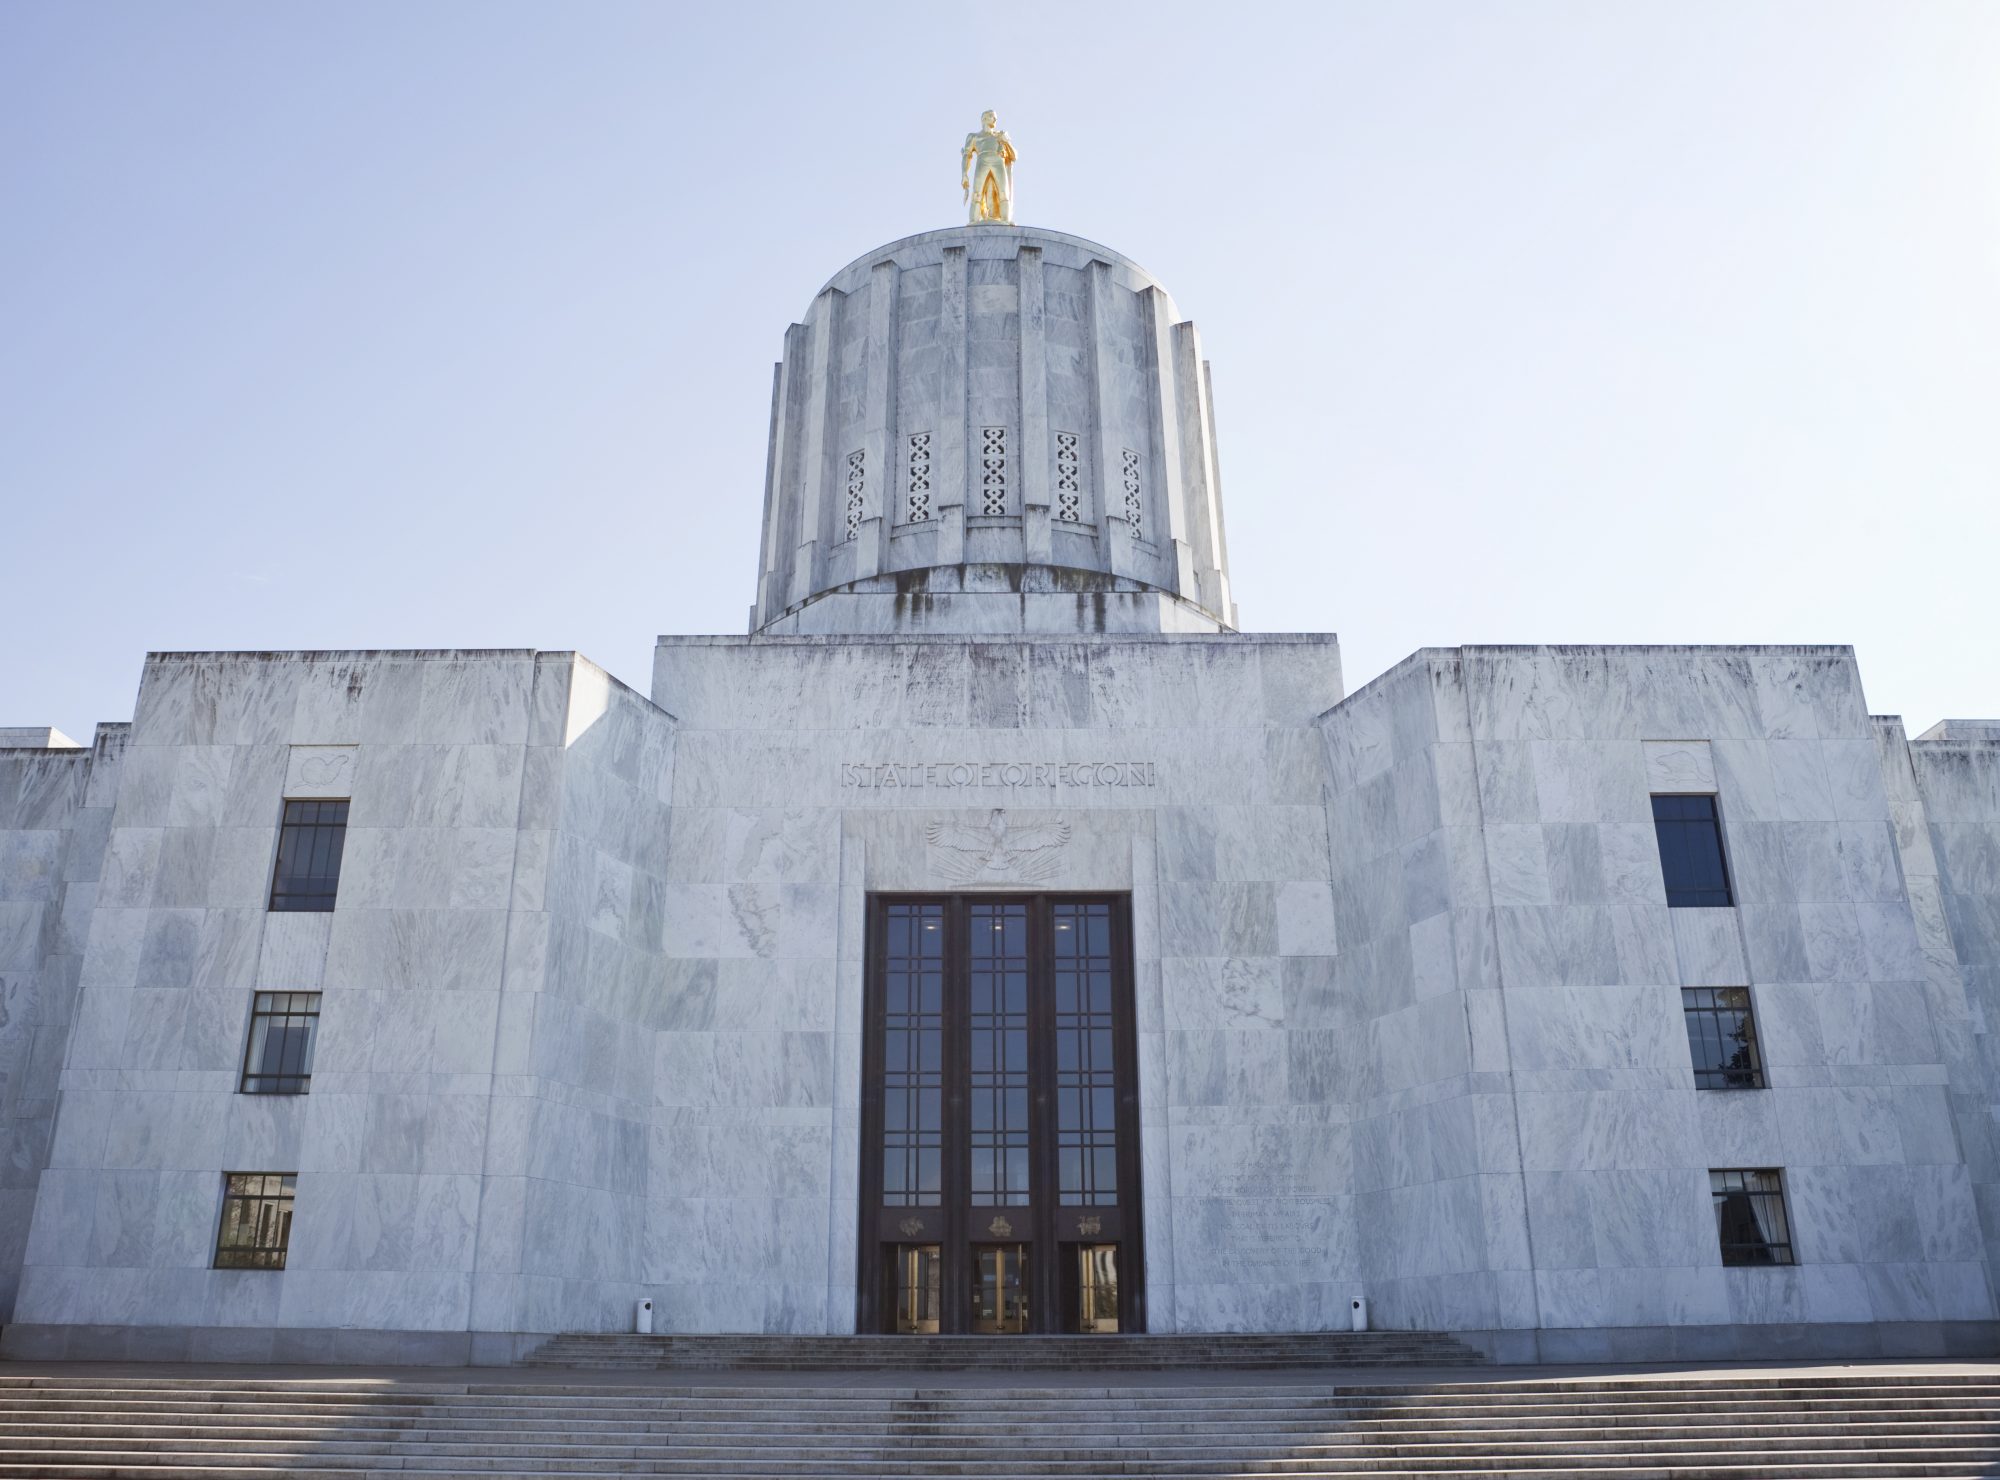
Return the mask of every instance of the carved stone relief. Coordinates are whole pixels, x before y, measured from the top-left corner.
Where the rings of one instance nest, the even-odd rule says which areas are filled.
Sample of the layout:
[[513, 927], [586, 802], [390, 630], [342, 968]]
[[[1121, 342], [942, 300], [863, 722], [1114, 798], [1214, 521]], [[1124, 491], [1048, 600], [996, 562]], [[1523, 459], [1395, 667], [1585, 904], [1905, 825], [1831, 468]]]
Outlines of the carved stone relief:
[[1057, 875], [1073, 829], [1064, 819], [1019, 825], [1010, 822], [1004, 809], [994, 807], [983, 825], [948, 819], [931, 820], [926, 829], [932, 871], [950, 882], [962, 884], [1031, 883], [1045, 881]]
[[294, 746], [290, 749], [284, 796], [299, 799], [351, 797], [355, 764], [355, 748], [351, 746]]

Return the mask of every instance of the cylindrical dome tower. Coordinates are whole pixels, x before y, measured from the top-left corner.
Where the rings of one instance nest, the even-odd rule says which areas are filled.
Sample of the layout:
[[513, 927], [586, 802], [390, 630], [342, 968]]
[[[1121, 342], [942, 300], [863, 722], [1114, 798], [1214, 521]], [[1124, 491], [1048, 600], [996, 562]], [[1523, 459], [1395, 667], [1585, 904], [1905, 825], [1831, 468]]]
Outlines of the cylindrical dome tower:
[[760, 582], [750, 630], [769, 635], [890, 633], [1212, 632], [1234, 630], [1208, 369], [1197, 334], [1156, 280], [1131, 260], [1078, 237], [1008, 225], [983, 224], [914, 235], [859, 258], [831, 279], [787, 335], [773, 390]]

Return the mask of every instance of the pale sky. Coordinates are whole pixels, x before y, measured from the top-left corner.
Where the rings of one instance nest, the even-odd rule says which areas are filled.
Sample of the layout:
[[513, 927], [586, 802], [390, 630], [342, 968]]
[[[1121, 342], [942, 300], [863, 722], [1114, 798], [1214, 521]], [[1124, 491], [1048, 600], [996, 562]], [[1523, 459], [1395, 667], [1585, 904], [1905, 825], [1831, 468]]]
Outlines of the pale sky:
[[657, 632], [741, 632], [754, 588], [771, 372], [784, 332], [834, 270], [885, 241], [961, 220], [955, 151], [989, 106], [1018, 143], [1018, 219], [1097, 240], [1147, 265], [1200, 327], [1214, 370], [1232, 572], [1246, 628], [1340, 633], [1350, 690], [1421, 645], [1516, 642], [1852, 642], [1872, 707], [1911, 724], [2000, 710], [2000, 4], [1992, 0], [1693, 0], [1562, 3], [677, 5], [583, 0], [283, 4], [0, 0], [0, 612], [0, 724], [55, 724], [86, 742], [96, 721], [128, 719], [145, 650], [504, 646], [580, 649], [643, 691]]

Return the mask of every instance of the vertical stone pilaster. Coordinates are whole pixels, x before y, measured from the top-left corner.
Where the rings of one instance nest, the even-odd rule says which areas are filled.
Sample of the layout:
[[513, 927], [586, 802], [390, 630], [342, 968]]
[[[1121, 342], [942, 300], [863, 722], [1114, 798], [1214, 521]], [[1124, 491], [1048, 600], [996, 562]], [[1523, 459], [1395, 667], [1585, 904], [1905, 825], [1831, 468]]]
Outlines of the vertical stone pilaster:
[[1046, 563], [1051, 559], [1050, 485], [1045, 304], [1041, 249], [1023, 246], [1016, 257], [1019, 307], [1019, 359], [1018, 402], [1020, 409], [1019, 445], [1011, 462], [1020, 492], [1024, 559], [1028, 564]]
[[865, 972], [867, 843], [843, 829], [840, 841], [833, 1036], [834, 1083], [827, 1280], [826, 1331], [848, 1334], [856, 1330], [856, 1280], [860, 1210], [861, 1115]]
[[1098, 569], [1137, 575], [1114, 564], [1111, 520], [1122, 520], [1122, 483], [1114, 484], [1114, 465], [1123, 450], [1113, 413], [1115, 394], [1113, 372], [1117, 357], [1111, 343], [1110, 294], [1116, 290], [1110, 279], [1110, 265], [1102, 261], [1091, 261], [1086, 272], [1090, 333], [1091, 423], [1087, 430], [1089, 466], [1086, 472], [1085, 505], [1098, 530], [1096, 557]]
[[1225, 620], [1229, 619], [1229, 600], [1222, 553], [1219, 505], [1219, 477], [1212, 438], [1212, 422], [1205, 362], [1202, 358], [1198, 330], [1190, 320], [1173, 326], [1175, 387], [1182, 458], [1188, 543], [1192, 552], [1197, 587], [1181, 592]]
[[1233, 629], [1239, 626], [1229, 575], [1225, 522], [1223, 513], [1219, 447], [1215, 426], [1212, 366], [1204, 357], [1201, 362], [1206, 434], [1211, 484], [1211, 511], [1216, 566], [1219, 573], [1218, 605], [1212, 610]]
[[1161, 888], [1158, 848], [1152, 836], [1134, 836], [1130, 845], [1132, 944], [1139, 1076], [1141, 1164], [1140, 1208], [1145, 1270], [1145, 1330], [1158, 1335], [1178, 1331], [1177, 1279], [1173, 1234], [1175, 1211], [1171, 1147], [1173, 1132], [1172, 1106], [1167, 1089], [1165, 1014], [1160, 959], [1163, 948], [1160, 930]]
[[792, 573], [790, 603], [802, 602], [819, 589], [825, 533], [823, 509], [825, 485], [827, 481], [826, 450], [830, 409], [831, 343], [835, 327], [835, 290], [830, 288], [819, 294], [809, 315], [808, 390], [797, 479], [799, 494], [799, 521], [796, 534], [797, 552]]
[[1167, 574], [1176, 593], [1189, 600], [1198, 600], [1199, 587], [1186, 507], [1183, 468], [1184, 453], [1177, 386], [1172, 305], [1165, 292], [1155, 285], [1145, 289], [1153, 362], [1152, 430], [1153, 456], [1141, 474], [1147, 536], [1170, 555], [1171, 569]]
[[968, 487], [977, 486], [970, 479], [967, 368], [967, 260], [964, 246], [952, 246], [943, 250], [939, 336], [941, 352], [940, 393], [936, 448], [933, 460], [936, 516], [942, 522], [937, 538], [936, 564], [953, 566], [963, 560], [965, 506]]
[[864, 484], [862, 525], [856, 540], [854, 574], [857, 578], [877, 574], [886, 564], [889, 530], [894, 515], [889, 482], [894, 470], [890, 447], [894, 433], [895, 298], [901, 272], [892, 260], [875, 264], [870, 277], [864, 361], [865, 379], [863, 421]]
[[788, 330], [786, 358], [774, 365], [772, 397], [764, 499], [764, 519], [761, 539], [758, 587], [750, 618], [750, 630], [754, 631], [776, 613], [782, 589], [779, 566], [786, 543], [781, 537], [780, 471], [782, 466], [781, 447], [786, 429], [783, 416], [787, 383], [786, 365], [790, 355], [792, 335]]

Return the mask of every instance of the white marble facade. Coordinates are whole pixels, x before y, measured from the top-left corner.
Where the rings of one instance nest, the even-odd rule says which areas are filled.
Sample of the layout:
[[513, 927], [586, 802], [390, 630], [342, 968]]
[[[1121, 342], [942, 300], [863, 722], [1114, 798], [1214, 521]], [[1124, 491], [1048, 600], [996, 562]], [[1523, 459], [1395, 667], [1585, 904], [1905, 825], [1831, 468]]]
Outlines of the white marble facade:
[[[1126, 259], [1068, 237], [998, 227], [909, 238], [846, 268], [789, 336], [779, 378], [753, 634], [660, 639], [648, 700], [575, 654], [525, 651], [153, 654], [130, 722], [70, 749], [49, 731], [0, 730], [0, 1308], [12, 1306], [0, 1353], [504, 1361], [537, 1332], [623, 1328], [644, 1295], [666, 1331], [844, 1332], [855, 1325], [864, 906], [870, 892], [1020, 887], [1129, 894], [1134, 919], [1148, 1312], [1153, 1331], [1338, 1329], [1361, 1294], [1381, 1326], [1459, 1330], [1511, 1358], [1990, 1350], [2000, 1231], [2000, 727], [1954, 721], [1916, 740], [1867, 710], [1848, 648], [1471, 648], [1421, 651], [1348, 697], [1333, 637], [1235, 632], [1205, 363], [1162, 290]], [[1735, 907], [1668, 909], [1648, 795], [1712, 791], [1724, 820]], [[332, 912], [265, 909], [283, 801], [348, 797], [346, 861]], [[1782, 1168], [1798, 1263], [1725, 1269], [1707, 1191], [1710, 1167]], [[323, 993], [311, 1093], [293, 1098], [236, 1092], [254, 991]], [[292, 1244], [282, 1272], [211, 1269], [225, 1171], [296, 1170]], [[1696, 1090], [1679, 989], [1751, 988], [1769, 1087]], [[1048, 457], [1004, 516], [972, 517], [978, 429], [1008, 424]], [[920, 428], [934, 432], [932, 501], [913, 532], [867, 475]], [[1136, 543], [1105, 487], [1106, 449], [1139, 444], [1153, 473]], [[975, 868], [932, 839], [942, 821], [1036, 840]], [[1061, 521], [1053, 432], [1075, 424], [1080, 518]]]
[[[1544, 1356], [1782, 1349], [1717, 1342], [1714, 1333], [1773, 1327], [1812, 1350], [1811, 1327], [1898, 1329], [1992, 1320], [1992, 1269], [1981, 1214], [1993, 1172], [1960, 1150], [1991, 1118], [1991, 1055], [1961, 953], [1942, 917], [1922, 806], [1907, 778], [1929, 752], [1865, 710], [1852, 654], [1846, 648], [1472, 648], [1421, 652], [1326, 714], [1339, 950], [1336, 993], [1354, 1050], [1355, 1184], [1365, 1279], [1392, 1324], [1528, 1328], [1568, 1334]], [[1737, 902], [1732, 909], [1667, 909], [1648, 797], [1666, 791], [1716, 794]], [[1785, 1268], [1722, 1268], [1706, 1197], [1708, 1168], [1782, 1168], [1799, 1263]], [[1680, 1014], [1680, 986], [1751, 986], [1769, 1088], [1698, 1092]]]
[[[160, 654], [148, 660], [130, 733], [101, 739], [76, 812], [64, 896], [39, 903], [53, 951], [40, 980], [78, 983], [53, 1045], [34, 1049], [62, 1066], [53, 1139], [42, 1133], [47, 1071], [7, 1079], [15, 1160], [45, 1147], [12, 1317], [24, 1326], [206, 1330], [208, 1355], [268, 1353], [282, 1329], [445, 1332], [575, 1323], [583, 1288], [599, 1319], [628, 1305], [638, 1285], [652, 1064], [639, 1059], [634, 1025], [659, 1011], [672, 720], [572, 653]], [[293, 795], [352, 799], [337, 910], [274, 914], [265, 909], [282, 800]], [[298, 1170], [295, 1234], [283, 1273], [210, 1269], [224, 1170]], [[311, 1093], [294, 1098], [236, 1094], [252, 992], [320, 990], [324, 1002]]]

